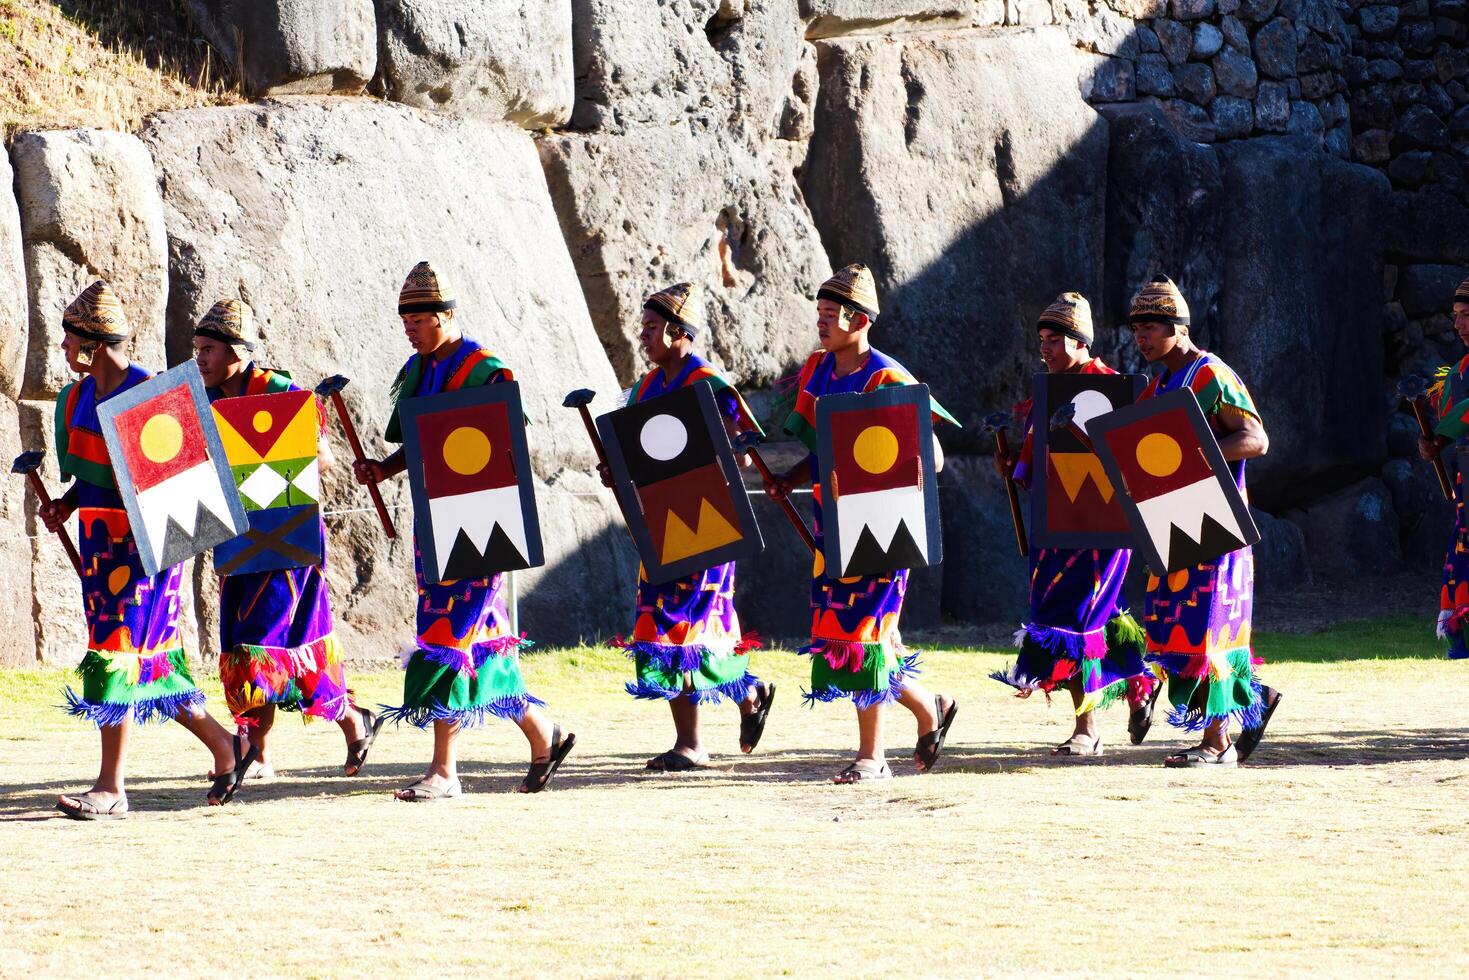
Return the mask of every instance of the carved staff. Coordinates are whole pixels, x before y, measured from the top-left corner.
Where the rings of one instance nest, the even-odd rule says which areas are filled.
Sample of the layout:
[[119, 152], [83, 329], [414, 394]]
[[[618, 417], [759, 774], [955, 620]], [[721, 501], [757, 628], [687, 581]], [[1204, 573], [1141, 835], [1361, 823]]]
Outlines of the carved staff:
[[[1012, 477], [1006, 476], [1005, 485], [1019, 554], [1023, 557], [1028, 557], [1028, 546], [1017, 486]], [[994, 412], [985, 417], [984, 430], [994, 435], [997, 450], [1002, 457], [1008, 459], [1010, 452], [1006, 431], [1010, 423], [1010, 414], [1005, 412]]]
[[[1418, 375], [1409, 375], [1399, 383], [1397, 393], [1409, 406], [1418, 424], [1422, 436], [1431, 442], [1434, 438], [1434, 431], [1428, 415], [1427, 404], [1427, 395], [1429, 386], [1426, 379]], [[1452, 484], [1442, 459], [1437, 457], [1431, 461], [1445, 499], [1452, 502], [1454, 498]]]
[[[363, 463], [368, 462], [341, 394], [342, 390], [350, 383], [348, 378], [339, 375], [326, 378], [314, 389], [318, 396], [329, 398], [334, 406], [343, 428], [347, 440], [357, 462]], [[378, 487], [376, 483], [368, 483], [366, 486], [379, 517], [386, 536], [391, 539], [396, 537], [395, 529]]]
[[[39, 451], [29, 451], [21, 454], [15, 458], [11, 472], [24, 475], [31, 488], [43, 506], [49, 506], [53, 501], [37, 473], [43, 461], [43, 453]], [[79, 577], [82, 577], [82, 565], [80, 556], [64, 526], [56, 531], [63, 547]]]
[[[567, 394], [563, 401], [563, 407], [578, 409], [600, 465], [610, 473], [610, 468], [603, 443], [597, 431], [588, 407], [596, 396], [596, 391], [589, 389], [577, 389]], [[632, 528], [632, 524], [622, 506], [622, 497], [614, 491], [614, 497], [626, 524]]]
[[[736, 453], [748, 453], [753, 463], [764, 479], [773, 484], [777, 481], [755, 446], [761, 440], [758, 433], [752, 431], [742, 433], [733, 440], [731, 444]], [[779, 501], [786, 516], [810, 551], [814, 554], [816, 550], [816, 544], [814, 536], [790, 499], [788, 495], [780, 495]]]

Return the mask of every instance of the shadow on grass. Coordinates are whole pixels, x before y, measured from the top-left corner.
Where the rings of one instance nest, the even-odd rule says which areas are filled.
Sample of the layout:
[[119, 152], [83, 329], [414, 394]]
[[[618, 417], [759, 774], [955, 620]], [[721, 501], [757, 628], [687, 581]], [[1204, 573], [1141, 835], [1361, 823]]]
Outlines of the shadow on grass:
[[[821, 750], [788, 750], [751, 756], [717, 756], [709, 768], [678, 774], [650, 772], [642, 768], [650, 753], [597, 754], [582, 765], [573, 757], [557, 777], [552, 791], [637, 787], [649, 791], [761, 784], [822, 785], [847, 762], [846, 754]], [[1425, 728], [1389, 732], [1366, 730], [1324, 730], [1316, 738], [1267, 738], [1246, 768], [1277, 770], [1306, 767], [1338, 768], [1469, 759], [1469, 728]], [[979, 746], [950, 744], [936, 772], [940, 774], [1005, 775], [1076, 766], [1159, 768], [1162, 758], [1180, 747], [1177, 739], [1161, 738], [1140, 746], [1109, 746], [1107, 755], [1097, 759], [1070, 759], [1050, 756], [1050, 744], [1003, 742]], [[328, 767], [293, 770], [268, 783], [246, 783], [232, 806], [281, 801], [376, 795], [389, 802], [392, 792], [418, 779], [424, 770], [420, 763], [374, 765], [370, 774], [347, 780]], [[0, 799], [0, 822], [26, 822], [51, 818], [52, 795], [80, 789], [48, 782], [9, 786]], [[153, 786], [141, 779], [130, 790], [130, 805], [140, 812], [173, 812], [204, 808], [205, 780], [192, 789]], [[461, 778], [468, 794], [513, 793], [525, 771], [525, 763], [469, 760], [461, 768]], [[897, 779], [914, 776], [907, 753], [896, 749], [888, 757]]]

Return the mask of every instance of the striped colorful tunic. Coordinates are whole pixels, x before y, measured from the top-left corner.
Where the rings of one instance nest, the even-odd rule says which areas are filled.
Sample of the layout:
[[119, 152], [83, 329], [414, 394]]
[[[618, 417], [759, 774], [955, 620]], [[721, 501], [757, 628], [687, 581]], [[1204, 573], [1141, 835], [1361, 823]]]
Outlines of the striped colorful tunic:
[[[344, 660], [334, 631], [329, 592], [323, 565], [222, 576], [220, 598], [220, 672], [227, 703], [237, 725], [244, 729], [256, 723], [245, 712], [268, 705], [301, 712], [306, 721], [315, 718], [338, 722], [354, 704], [346, 683]], [[301, 390], [283, 374], [258, 368], [252, 363], [246, 367], [243, 396]], [[225, 396], [219, 388], [206, 390], [211, 403]], [[316, 532], [324, 544], [325, 530], [318, 515]]]
[[[1169, 698], [1174, 707], [1169, 720], [1174, 726], [1195, 732], [1219, 720], [1236, 719], [1244, 728], [1257, 725], [1263, 708], [1251, 645], [1251, 619], [1253, 600], [1253, 554], [1248, 546], [1213, 561], [1172, 573], [1165, 578], [1149, 575], [1144, 605], [1144, 627], [1148, 636], [1148, 658], [1167, 673]], [[1140, 401], [1184, 387], [1192, 389], [1216, 436], [1225, 434], [1219, 418], [1232, 412], [1261, 417], [1242, 380], [1217, 356], [1201, 351], [1198, 359], [1179, 372], [1165, 371], [1149, 383]], [[1245, 464], [1243, 460], [1229, 463], [1233, 477], [1246, 500]]]
[[191, 676], [178, 627], [183, 569], [179, 564], [150, 577], [145, 576], [101, 432], [97, 404], [129, 390], [152, 376], [148, 370], [131, 363], [121, 384], [105, 397], [98, 398], [95, 380], [89, 376], [66, 386], [58, 396], [55, 423], [59, 467], [63, 480], [77, 480], [65, 498], [74, 505], [79, 524], [78, 548], [82, 561], [82, 591], [88, 631], [88, 648], [77, 670], [81, 680], [81, 694], [69, 688], [65, 692], [69, 712], [103, 726], [116, 726], [129, 719], [140, 723], [171, 720], [182, 710], [205, 701]]
[[[794, 408], [783, 428], [808, 446], [816, 541], [810, 599], [813, 612], [810, 643], [799, 652], [812, 656], [811, 690], [804, 695], [808, 703], [850, 697], [859, 709], [894, 700], [905, 676], [917, 671], [917, 656], [908, 654], [902, 642], [898, 625], [909, 573], [904, 569], [889, 574], [835, 579], [824, 574], [822, 500], [816, 424], [816, 399], [827, 394], [863, 392], [918, 383], [910, 373], [895, 360], [872, 347], [860, 369], [841, 378], [835, 375], [835, 355], [825, 351], [813, 352], [799, 374]], [[935, 399], [931, 405], [935, 421], [957, 422]]]
[[1455, 471], [1455, 512], [1453, 528], [1443, 567], [1439, 611], [1436, 622], [1436, 635], [1447, 642], [1447, 655], [1453, 659], [1469, 658], [1469, 526], [1466, 522], [1464, 499], [1463, 471], [1469, 450], [1469, 355], [1450, 368], [1444, 368], [1433, 392], [1432, 407], [1438, 420], [1435, 432], [1453, 440], [1452, 448], [1457, 456]]
[[[510, 630], [503, 574], [477, 579], [428, 584], [424, 578], [421, 553], [415, 538], [415, 572], [418, 588], [416, 646], [405, 656], [404, 704], [384, 713], [393, 722], [405, 721], [420, 728], [441, 720], [470, 727], [483, 723], [489, 715], [518, 721], [528, 706], [544, 704], [526, 691], [517, 653], [525, 641]], [[404, 365], [391, 388], [395, 405], [385, 433], [386, 442], [403, 443], [397, 401], [513, 380], [512, 371], [475, 341], [465, 337], [456, 351], [442, 362], [415, 353]]]
[[[1106, 706], [1127, 693], [1130, 681], [1149, 673], [1143, 660], [1146, 638], [1142, 628], [1121, 606], [1123, 586], [1131, 556], [1130, 550], [1032, 548], [1030, 562], [1029, 619], [1014, 636], [1019, 651], [1015, 664], [990, 676], [1020, 690], [1041, 690], [1048, 694], [1080, 677], [1083, 695], [1077, 714]], [[1016, 482], [1028, 488], [1031, 482], [1034, 426], [1030, 399], [1016, 406], [1016, 415], [1026, 417], [1025, 435], [1015, 473]], [[1098, 357], [1079, 367], [1081, 374], [1117, 374]]]
[[[629, 642], [619, 637], [613, 644], [626, 649], [635, 662], [636, 680], [625, 685], [629, 693], [637, 698], [671, 700], [686, 693], [693, 703], [717, 703], [725, 696], [741, 702], [758, 679], [748, 671], [748, 651], [759, 646], [757, 636], [742, 634], [735, 606], [735, 562], [728, 562], [659, 586], [648, 582], [640, 565], [633, 636]], [[661, 370], [652, 370], [630, 391], [629, 404], [644, 402], [704, 381], [714, 389], [717, 405], [738, 432], [762, 431], [748, 408], [728, 379], [697, 355], [690, 355], [687, 365], [670, 382]]]

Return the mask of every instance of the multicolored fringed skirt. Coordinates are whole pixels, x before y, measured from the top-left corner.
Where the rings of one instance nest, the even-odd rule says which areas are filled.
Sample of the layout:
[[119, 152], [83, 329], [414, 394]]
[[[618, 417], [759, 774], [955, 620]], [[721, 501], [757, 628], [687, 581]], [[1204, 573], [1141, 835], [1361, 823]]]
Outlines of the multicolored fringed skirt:
[[1129, 693], [1129, 680], [1151, 676], [1143, 658], [1147, 638], [1141, 626], [1118, 606], [1131, 553], [1127, 550], [1077, 550], [1041, 549], [1032, 560], [1029, 621], [1014, 635], [1019, 654], [1011, 666], [990, 676], [1022, 691], [1041, 690], [1047, 694], [1079, 677], [1083, 695], [1077, 714], [1105, 707]]
[[415, 547], [415, 570], [418, 582], [417, 643], [405, 656], [404, 704], [385, 710], [384, 718], [422, 728], [434, 722], [456, 723], [464, 727], [478, 726], [491, 716], [518, 721], [529, 706], [545, 703], [527, 693], [520, 669], [518, 650], [528, 642], [510, 632], [503, 575], [435, 584], [424, 583], [420, 552]]
[[1174, 705], [1169, 720], [1173, 726], [1196, 732], [1219, 720], [1235, 720], [1243, 727], [1257, 726], [1264, 706], [1255, 676], [1251, 642], [1251, 622], [1253, 595], [1253, 555], [1249, 547], [1229, 553], [1217, 561], [1176, 572], [1162, 579], [1150, 575], [1144, 606], [1144, 626], [1148, 636], [1148, 661], [1158, 665], [1167, 673], [1169, 701]]
[[81, 679], [81, 694], [69, 688], [65, 691], [69, 713], [106, 728], [130, 720], [141, 723], [172, 720], [180, 711], [204, 702], [204, 696], [192, 679], [178, 629], [183, 566], [175, 566], [151, 578], [144, 574], [125, 510], [112, 508], [79, 508], [79, 550], [83, 565], [82, 586], [88, 630], [88, 649], [77, 671]]
[[637, 613], [632, 640], [619, 637], [611, 645], [626, 650], [635, 663], [636, 680], [625, 685], [629, 694], [640, 699], [669, 700], [686, 695], [693, 704], [715, 704], [727, 697], [741, 703], [759, 679], [749, 671], [749, 651], [760, 647], [758, 635], [741, 633], [735, 602], [735, 563], [730, 562], [682, 579], [659, 585], [649, 584], [641, 575], [637, 592]]
[[808, 704], [850, 697], [859, 709], [896, 700], [905, 678], [918, 673], [918, 655], [909, 655], [903, 645], [898, 626], [908, 579], [906, 568], [887, 575], [832, 579], [825, 574], [819, 485], [815, 490], [815, 534], [816, 542], [810, 600], [813, 610], [811, 642], [798, 652], [812, 656], [811, 690], [803, 695]]
[[[1456, 472], [1455, 515], [1454, 526], [1443, 569], [1443, 582], [1440, 598], [1440, 609], [1436, 624], [1436, 635], [1447, 642], [1449, 659], [1469, 659], [1469, 530], [1466, 525], [1462, 472]], [[1461, 457], [1461, 465], [1466, 461]]]
[[328, 587], [321, 569], [315, 566], [229, 576], [224, 579], [221, 591], [221, 679], [229, 708], [239, 726], [247, 728], [256, 722], [245, 713], [269, 705], [300, 711], [305, 719], [340, 720], [353, 705], [339, 645], [334, 634]]

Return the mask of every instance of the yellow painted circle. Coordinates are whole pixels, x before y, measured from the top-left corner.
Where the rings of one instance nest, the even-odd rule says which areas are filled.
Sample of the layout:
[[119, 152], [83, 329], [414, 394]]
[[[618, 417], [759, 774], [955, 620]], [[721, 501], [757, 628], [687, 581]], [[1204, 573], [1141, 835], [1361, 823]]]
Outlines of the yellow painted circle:
[[128, 567], [124, 566], [113, 569], [108, 578], [108, 588], [113, 595], [118, 595], [126, 588], [130, 581], [130, 571]]
[[1168, 578], [1168, 587], [1170, 591], [1177, 592], [1183, 590], [1187, 584], [1189, 579], [1189, 571], [1185, 569], [1170, 574]]
[[1154, 477], [1165, 477], [1175, 473], [1182, 461], [1182, 450], [1178, 443], [1170, 436], [1160, 433], [1152, 433], [1142, 438], [1136, 446], [1136, 458], [1143, 470]]
[[467, 476], [475, 474], [484, 469], [490, 459], [491, 451], [490, 441], [483, 431], [469, 426], [461, 426], [450, 433], [444, 442], [442, 452], [445, 463], [456, 473]]
[[874, 474], [883, 473], [892, 468], [897, 459], [898, 449], [898, 440], [894, 433], [886, 426], [869, 426], [858, 435], [853, 445], [853, 456], [858, 465], [867, 472]]
[[159, 464], [165, 463], [178, 456], [182, 443], [182, 430], [178, 420], [169, 415], [161, 414], [152, 417], [145, 422], [140, 433], [140, 447], [147, 458], [154, 463]]
[[265, 410], [260, 410], [255, 413], [252, 420], [252, 425], [257, 433], [266, 433], [271, 427], [273, 420], [271, 413]]

